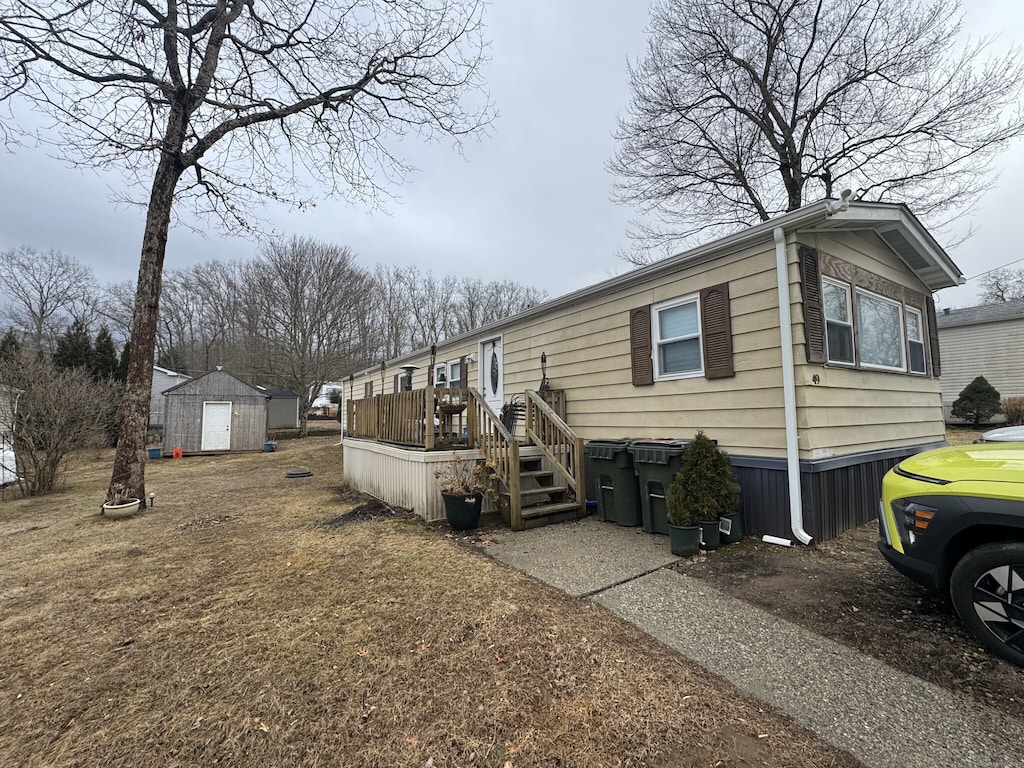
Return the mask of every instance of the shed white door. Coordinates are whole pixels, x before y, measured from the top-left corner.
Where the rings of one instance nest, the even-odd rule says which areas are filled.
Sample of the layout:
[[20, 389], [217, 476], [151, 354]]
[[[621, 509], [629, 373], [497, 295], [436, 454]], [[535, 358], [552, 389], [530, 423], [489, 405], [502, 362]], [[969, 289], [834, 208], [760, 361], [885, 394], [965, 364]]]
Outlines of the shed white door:
[[229, 450], [231, 443], [231, 426], [232, 402], [203, 402], [203, 422], [201, 451]]
[[504, 401], [503, 394], [503, 376], [502, 343], [501, 338], [496, 338], [482, 343], [479, 368], [479, 388], [485, 400], [495, 413], [499, 413]]

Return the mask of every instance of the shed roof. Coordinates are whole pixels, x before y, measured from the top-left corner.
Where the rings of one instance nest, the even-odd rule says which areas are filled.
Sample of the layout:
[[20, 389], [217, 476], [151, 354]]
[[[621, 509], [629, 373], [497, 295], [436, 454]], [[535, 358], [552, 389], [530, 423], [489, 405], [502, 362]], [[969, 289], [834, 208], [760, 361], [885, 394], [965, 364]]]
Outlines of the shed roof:
[[959, 309], [946, 309], [941, 313], [937, 315], [937, 325], [938, 329], [953, 327], [989, 323], [1024, 318], [1024, 300], [994, 303]]
[[281, 399], [297, 399], [300, 395], [289, 389], [282, 389], [270, 388], [257, 385], [257, 388], [272, 398]]
[[268, 397], [267, 393], [218, 367], [213, 371], [208, 372], [197, 377], [180, 383], [163, 391], [163, 395], [172, 394], [179, 390], [186, 388], [193, 390], [200, 388], [204, 379], [211, 376], [225, 376], [235, 380], [244, 387], [253, 390], [253, 394]]

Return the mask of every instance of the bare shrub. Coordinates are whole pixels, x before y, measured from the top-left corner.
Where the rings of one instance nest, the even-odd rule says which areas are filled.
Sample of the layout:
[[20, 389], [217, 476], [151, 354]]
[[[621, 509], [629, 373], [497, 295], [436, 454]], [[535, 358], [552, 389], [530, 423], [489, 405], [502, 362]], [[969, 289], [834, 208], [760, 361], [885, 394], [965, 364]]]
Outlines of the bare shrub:
[[19, 352], [0, 359], [0, 411], [4, 431], [10, 435], [15, 454], [19, 488], [24, 496], [39, 496], [53, 492], [66, 471], [68, 458], [75, 450], [103, 445], [107, 438], [106, 429], [116, 408], [118, 389], [111, 381], [96, 382], [85, 368], [57, 368], [50, 359], [28, 352]]
[[1007, 425], [1024, 425], [1024, 396], [1008, 397], [1002, 399], [1002, 408], [1006, 421]]

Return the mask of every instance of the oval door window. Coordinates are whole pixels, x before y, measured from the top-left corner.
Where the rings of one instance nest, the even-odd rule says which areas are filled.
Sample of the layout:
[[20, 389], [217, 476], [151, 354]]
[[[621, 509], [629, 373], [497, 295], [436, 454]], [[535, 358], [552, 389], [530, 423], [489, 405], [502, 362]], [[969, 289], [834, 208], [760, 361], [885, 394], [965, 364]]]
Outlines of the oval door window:
[[496, 394], [499, 380], [499, 364], [496, 350], [493, 346], [490, 363], [490, 381], [492, 394]]

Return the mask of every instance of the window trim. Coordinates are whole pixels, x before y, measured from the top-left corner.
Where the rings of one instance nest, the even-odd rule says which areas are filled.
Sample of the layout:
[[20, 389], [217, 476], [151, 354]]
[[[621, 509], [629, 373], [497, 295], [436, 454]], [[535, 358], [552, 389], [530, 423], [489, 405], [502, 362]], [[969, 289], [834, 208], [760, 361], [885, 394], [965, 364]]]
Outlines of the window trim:
[[[703, 327], [700, 298], [700, 292], [689, 294], [666, 301], [651, 305], [651, 344], [654, 380], [661, 381], [686, 379], [704, 377], [706, 365], [704, 360], [703, 337]], [[663, 344], [692, 340], [696, 340], [699, 353], [699, 368], [691, 371], [675, 372], [663, 372], [660, 351]], [[693, 304], [696, 309], [697, 331], [693, 334], [673, 338], [669, 341], [660, 339], [660, 312], [688, 304]]]
[[[825, 361], [831, 365], [838, 365], [846, 367], [858, 367], [858, 349], [856, 327], [854, 320], [855, 308], [852, 288], [850, 284], [833, 278], [822, 276], [822, 290], [821, 309], [824, 322]], [[831, 322], [849, 328], [851, 337], [852, 360], [833, 359], [828, 339], [828, 327]], [[830, 319], [827, 314], [825, 303], [825, 292], [824, 288], [826, 284], [830, 284], [843, 290], [846, 295], [849, 320], [846, 322]]]
[[[861, 353], [861, 324], [858, 319], [855, 325], [856, 355], [859, 366], [864, 369], [903, 373], [907, 373], [907, 349], [904, 311], [904, 303], [854, 285], [854, 292], [855, 300], [863, 295], [895, 306], [899, 312], [898, 325], [900, 337], [897, 345], [900, 353], [901, 367], [895, 367], [872, 363], [864, 362]], [[859, 312], [859, 303], [852, 307], [856, 318]]]

